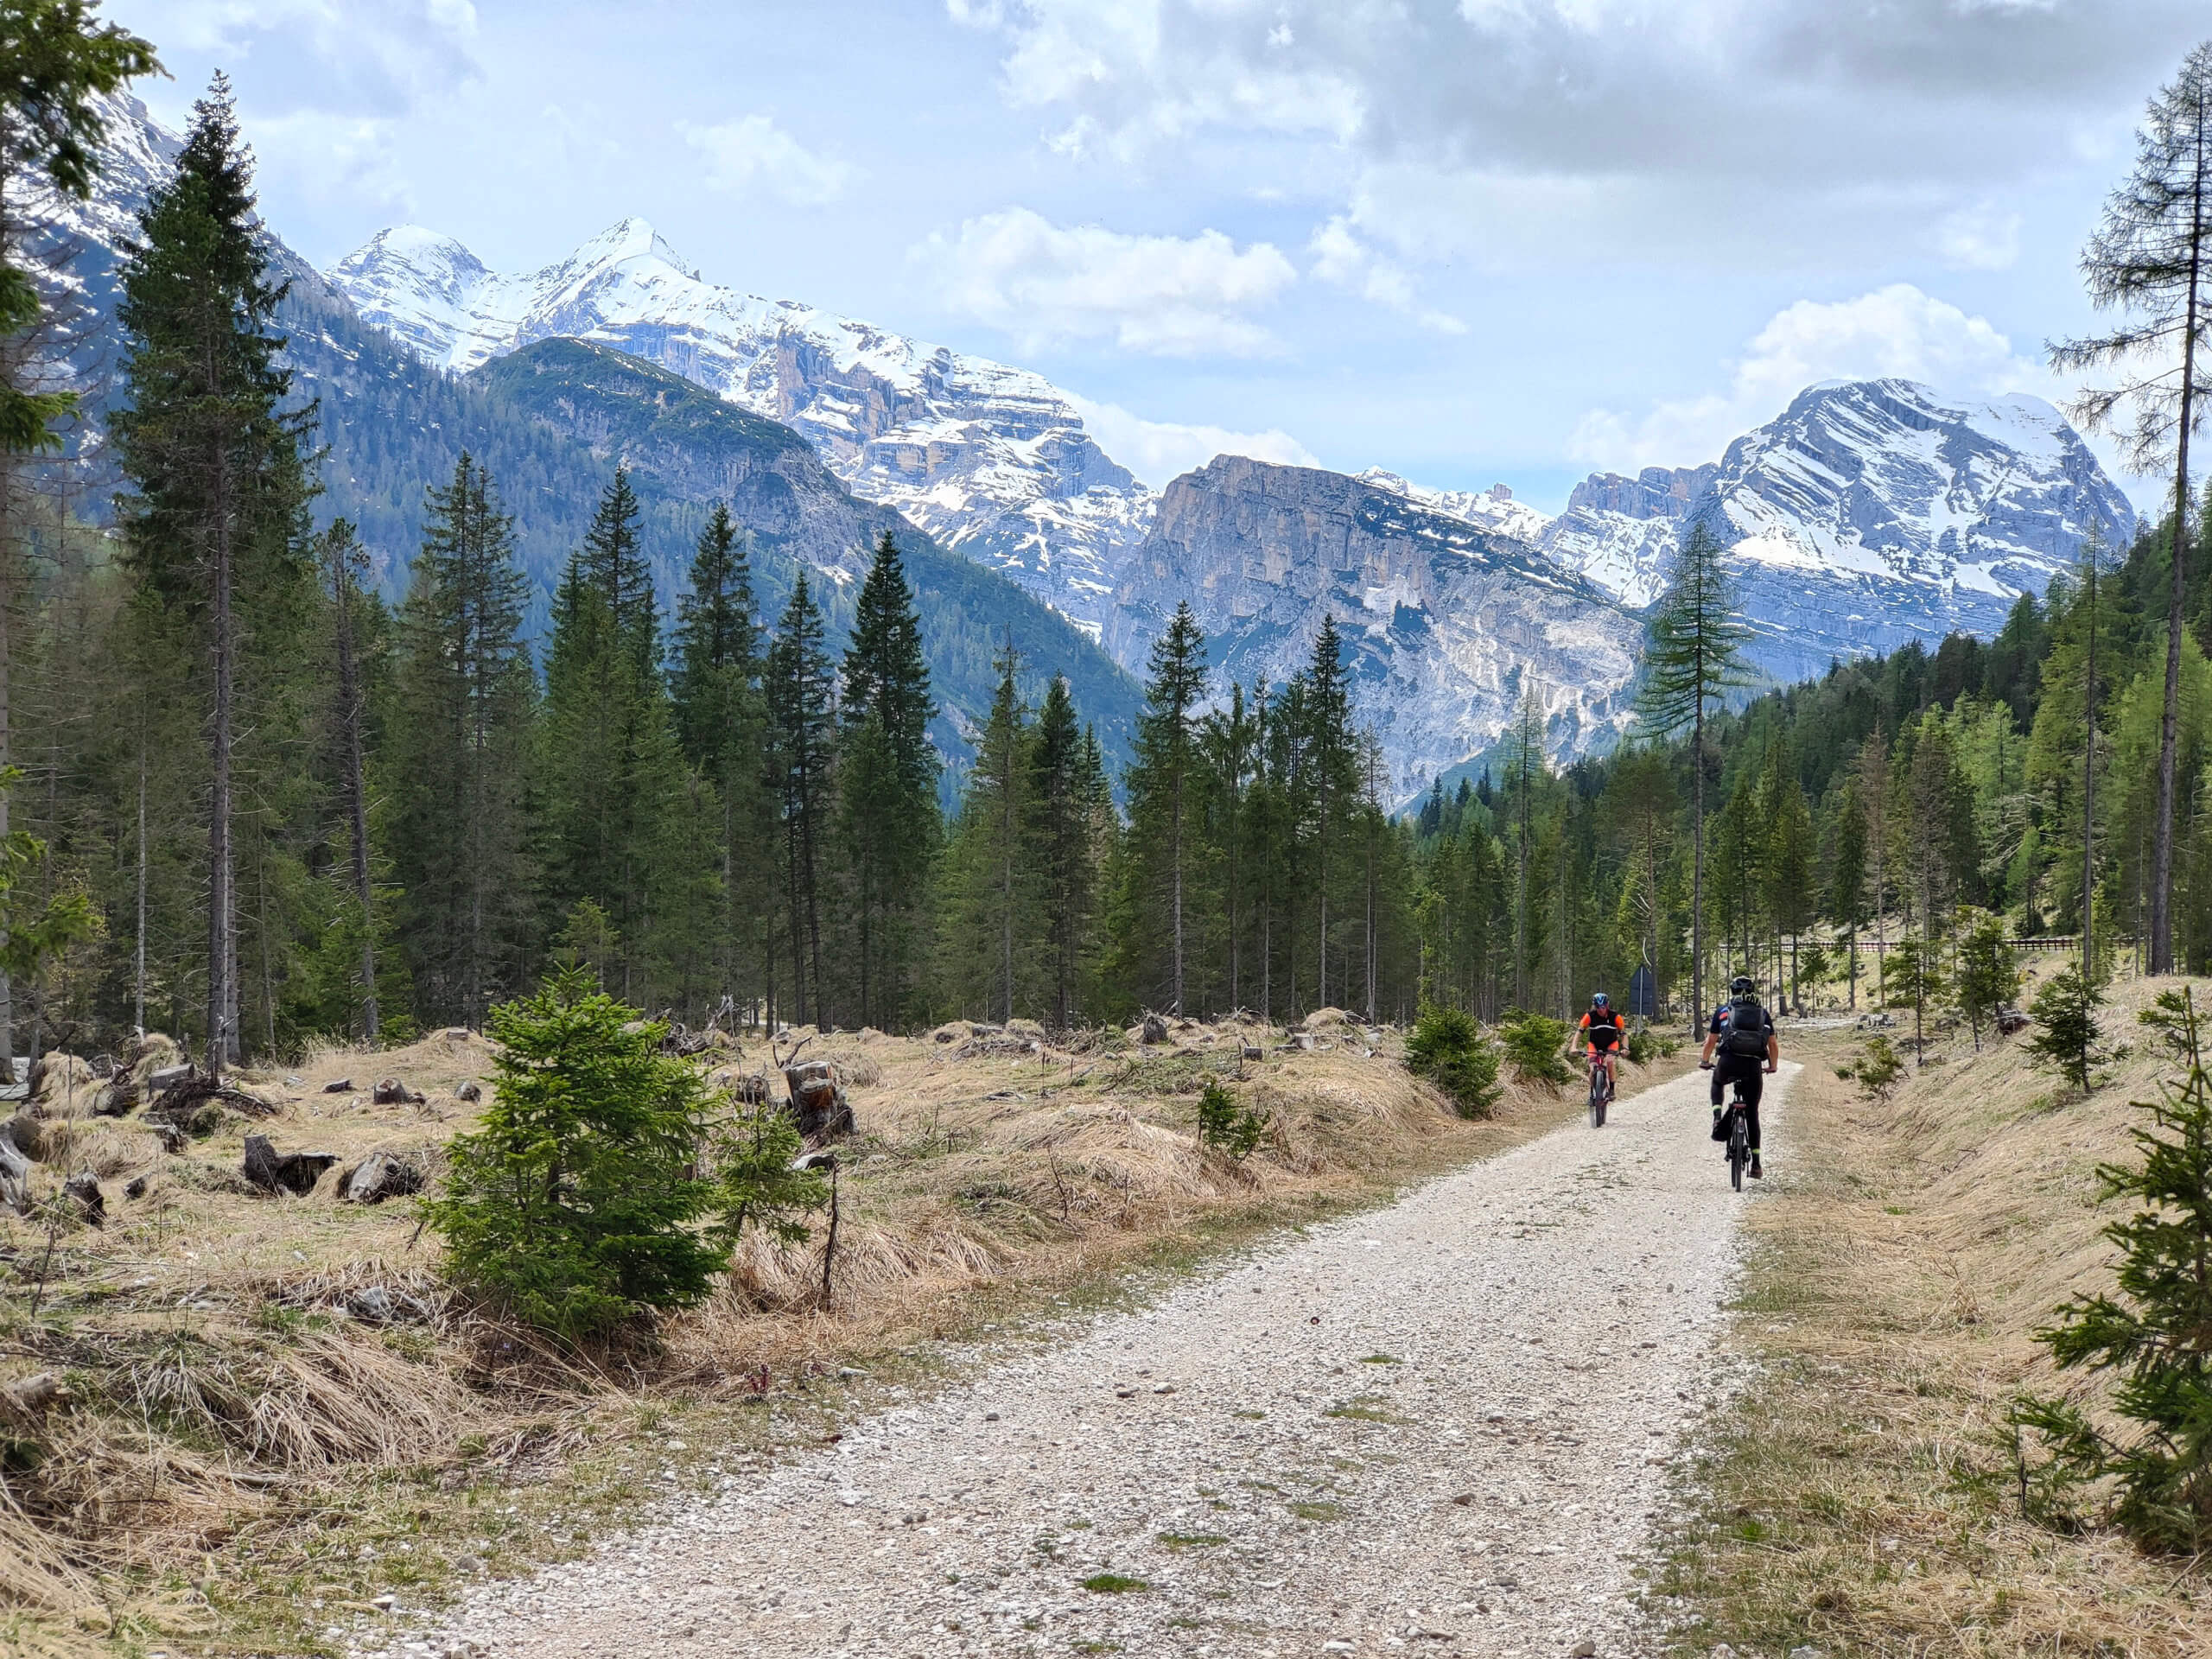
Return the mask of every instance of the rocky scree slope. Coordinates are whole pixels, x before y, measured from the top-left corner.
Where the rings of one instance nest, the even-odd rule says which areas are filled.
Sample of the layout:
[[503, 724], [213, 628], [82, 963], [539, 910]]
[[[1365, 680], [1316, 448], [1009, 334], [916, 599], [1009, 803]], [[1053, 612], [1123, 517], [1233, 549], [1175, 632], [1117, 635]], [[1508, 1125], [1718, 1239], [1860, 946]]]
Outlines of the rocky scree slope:
[[1343, 634], [1362, 714], [1377, 728], [1394, 795], [1406, 796], [1493, 744], [1531, 690], [1544, 709], [1547, 749], [1562, 757], [1611, 745], [1627, 724], [1642, 626], [1601, 589], [1552, 563], [1530, 544], [1423, 505], [1402, 492], [1329, 472], [1225, 456], [1172, 482], [1119, 590], [1107, 645], [1120, 661], [1140, 661], [1179, 603], [1188, 602], [1211, 640], [1213, 664], [1236, 680], [1281, 683], [1306, 664], [1324, 614], [1334, 616]]
[[1143, 536], [1154, 496], [1096, 446], [1069, 398], [1036, 374], [922, 342], [791, 301], [772, 301], [708, 283], [640, 218], [623, 219], [565, 259], [522, 276], [495, 274], [458, 241], [416, 226], [389, 229], [332, 267], [327, 276], [369, 321], [431, 364], [464, 372], [539, 340], [564, 336], [606, 344], [660, 365], [753, 412], [792, 427], [814, 443], [836, 475], [860, 495], [893, 506], [947, 546], [1008, 575], [1097, 636], [1122, 552]]

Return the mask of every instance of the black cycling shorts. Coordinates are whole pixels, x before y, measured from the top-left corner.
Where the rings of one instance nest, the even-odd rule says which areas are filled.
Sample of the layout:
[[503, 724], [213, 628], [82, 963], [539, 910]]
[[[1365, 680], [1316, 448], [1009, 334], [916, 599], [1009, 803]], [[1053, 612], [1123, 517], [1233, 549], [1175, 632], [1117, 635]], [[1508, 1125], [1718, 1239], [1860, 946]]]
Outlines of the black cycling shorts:
[[[1718, 1056], [1712, 1076], [1711, 1101], [1716, 1112], [1724, 1105], [1729, 1086], [1740, 1079], [1743, 1084], [1742, 1093], [1746, 1107], [1745, 1114], [1749, 1147], [1755, 1152], [1761, 1147], [1759, 1109], [1764, 1084], [1764, 1061], [1725, 1054]], [[1715, 1140], [1723, 1138], [1716, 1123]]]

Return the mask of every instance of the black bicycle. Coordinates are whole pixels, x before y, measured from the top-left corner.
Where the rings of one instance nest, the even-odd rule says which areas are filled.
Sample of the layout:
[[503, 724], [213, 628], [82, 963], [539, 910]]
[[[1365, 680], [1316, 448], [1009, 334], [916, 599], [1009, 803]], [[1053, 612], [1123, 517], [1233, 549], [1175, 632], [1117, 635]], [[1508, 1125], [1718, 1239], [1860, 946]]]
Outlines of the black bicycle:
[[[1743, 1096], [1744, 1078], [1738, 1077], [1733, 1080], [1732, 1098], [1726, 1103], [1725, 1109], [1728, 1120], [1726, 1136], [1727, 1158], [1732, 1187], [1738, 1192], [1742, 1191], [1745, 1171], [1751, 1157], [1749, 1146], [1748, 1105]], [[1709, 1070], [1713, 1063], [1706, 1062], [1700, 1069]]]
[[1585, 1033], [1589, 1044], [1598, 1051], [1587, 1061], [1590, 1074], [1588, 1102], [1591, 1126], [1593, 1129], [1604, 1127], [1608, 1106], [1615, 1094], [1617, 1086], [1611, 1058], [1618, 1050], [1618, 1028], [1592, 1024]]

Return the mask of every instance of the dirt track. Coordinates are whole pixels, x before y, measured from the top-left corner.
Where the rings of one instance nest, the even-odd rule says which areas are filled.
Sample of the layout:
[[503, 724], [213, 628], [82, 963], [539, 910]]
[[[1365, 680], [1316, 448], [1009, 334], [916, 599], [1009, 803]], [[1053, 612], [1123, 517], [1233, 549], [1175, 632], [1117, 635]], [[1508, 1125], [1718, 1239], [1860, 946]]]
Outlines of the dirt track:
[[[1618, 1103], [1605, 1131], [1579, 1123], [1427, 1185], [1391, 1208], [1331, 1225], [1182, 1286], [1146, 1312], [1103, 1319], [1075, 1339], [988, 1372], [969, 1388], [860, 1422], [835, 1446], [739, 1483], [674, 1521], [604, 1547], [588, 1560], [481, 1592], [435, 1629], [397, 1641], [520, 1659], [1000, 1653], [1571, 1655], [1584, 1640], [1613, 1651], [1630, 1627], [1630, 1576], [1708, 1369], [1735, 1263], [1738, 1199], [1705, 1131], [1704, 1077], [1695, 1074]], [[1768, 1087], [1770, 1147], [1795, 1067]]]

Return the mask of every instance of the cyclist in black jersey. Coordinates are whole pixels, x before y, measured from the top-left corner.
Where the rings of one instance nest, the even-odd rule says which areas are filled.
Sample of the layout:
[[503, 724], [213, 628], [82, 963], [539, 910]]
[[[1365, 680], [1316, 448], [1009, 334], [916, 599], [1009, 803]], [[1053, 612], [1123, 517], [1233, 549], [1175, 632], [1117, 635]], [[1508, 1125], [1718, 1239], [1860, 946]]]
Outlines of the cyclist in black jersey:
[[1727, 1134], [1723, 1108], [1726, 1086], [1741, 1083], [1751, 1162], [1748, 1173], [1755, 1179], [1763, 1178], [1759, 1110], [1764, 1074], [1773, 1073], [1778, 1066], [1778, 1044], [1772, 1016], [1757, 1001], [1754, 983], [1748, 976], [1739, 976], [1731, 982], [1731, 1000], [1715, 1008], [1710, 1020], [1700, 1065], [1712, 1068], [1713, 1140], [1726, 1141]]

